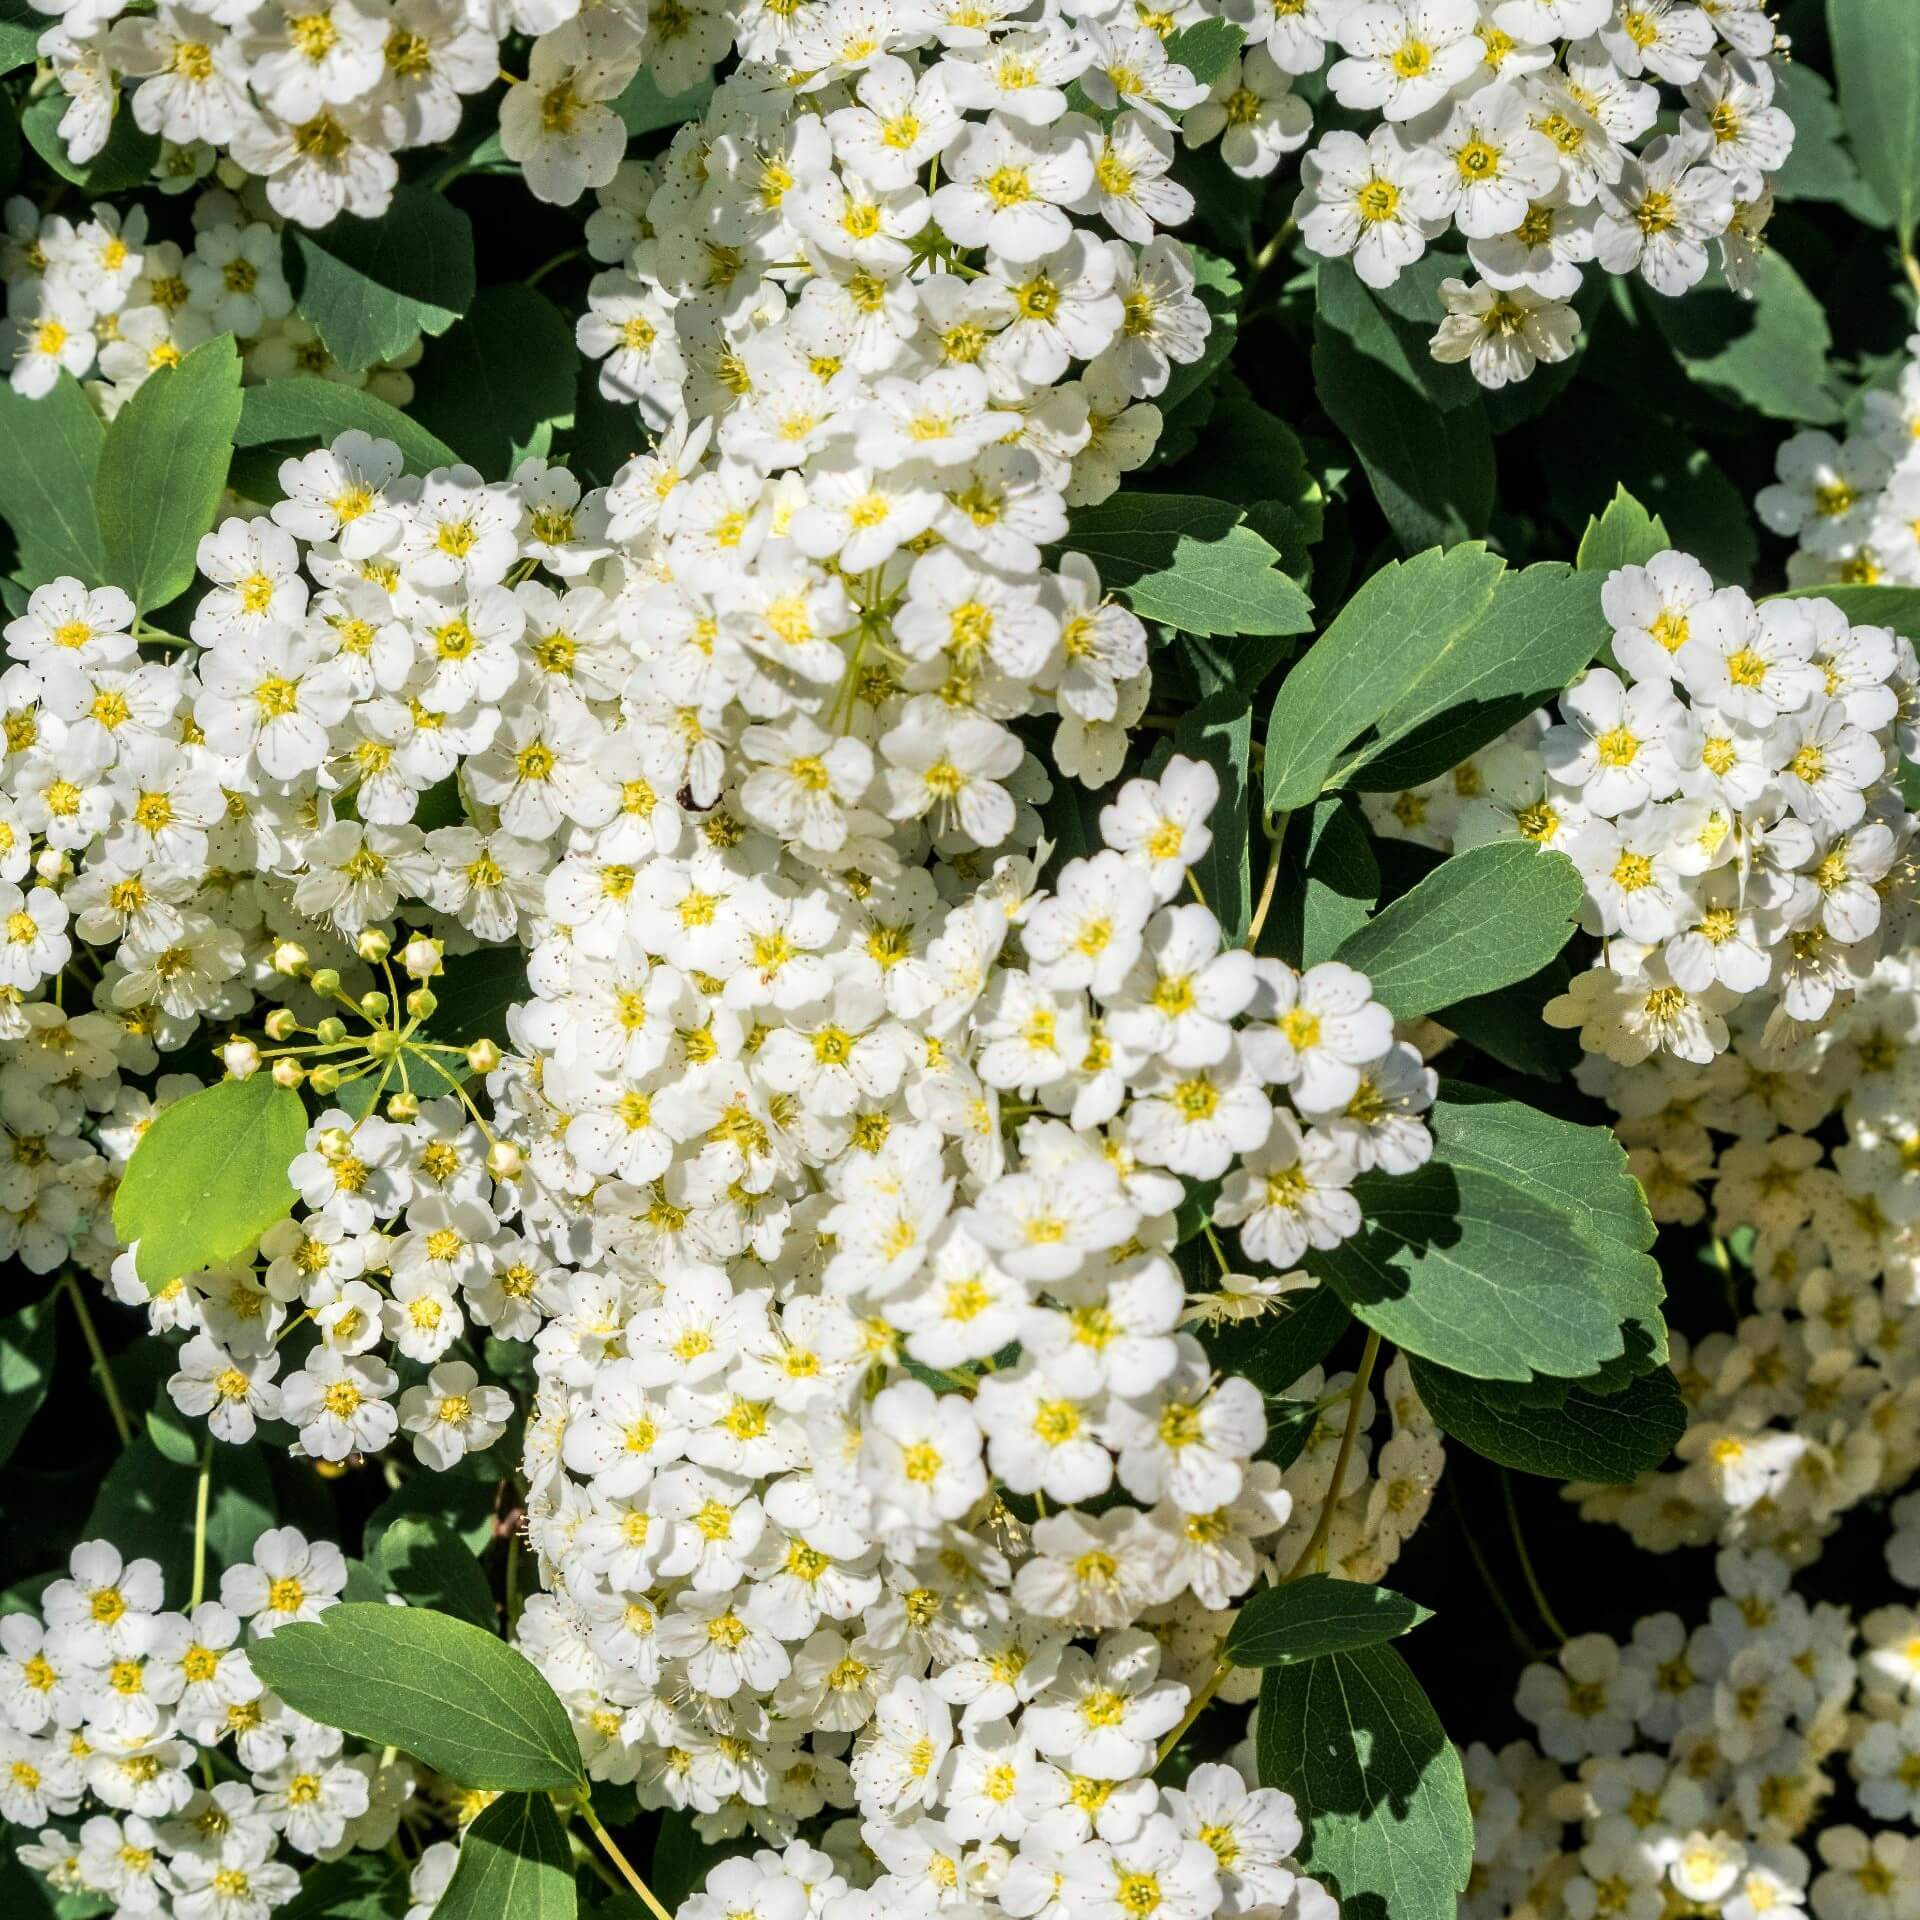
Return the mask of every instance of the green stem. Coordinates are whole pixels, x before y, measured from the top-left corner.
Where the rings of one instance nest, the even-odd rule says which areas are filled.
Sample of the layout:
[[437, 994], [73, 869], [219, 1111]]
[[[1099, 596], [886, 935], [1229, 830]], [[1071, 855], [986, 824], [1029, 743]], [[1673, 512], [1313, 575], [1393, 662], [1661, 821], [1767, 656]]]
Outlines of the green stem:
[[591, 1830], [627, 1883], [657, 1920], [673, 1920], [671, 1916], [637, 1872], [627, 1860], [592, 1808], [590, 1799], [584, 1791], [578, 1803], [580, 1812]]
[[530, 287], [536, 285], [560, 267], [585, 256], [587, 249], [583, 246], [576, 246], [565, 250], [549, 259], [527, 276], [524, 284]]
[[120, 1395], [95, 1325], [75, 1275], [70, 1270], [63, 1275], [60, 1283], [68, 1291], [122, 1447], [131, 1446], [134, 1436], [132, 1425]]
[[1920, 297], [1920, 263], [1911, 247], [1902, 247], [1902, 265], [1908, 280], [1916, 295]]
[[1543, 1622], [1563, 1646], [1570, 1637], [1552, 1610], [1532, 1562], [1521, 1525], [1509, 1473], [1503, 1468], [1500, 1475], [1504, 1506], [1519, 1565], [1534, 1605]]
[[1182, 1719], [1163, 1741], [1156, 1752], [1153, 1771], [1163, 1764], [1214, 1697], [1232, 1667], [1232, 1663], [1222, 1659], [1204, 1685], [1195, 1692]]
[[194, 1539], [191, 1590], [188, 1605], [189, 1614], [200, 1605], [205, 1593], [207, 1535], [214, 1439], [210, 1429], [203, 1443], [196, 1490]]
[[1502, 1619], [1517, 1650], [1529, 1661], [1541, 1658], [1541, 1651], [1526, 1633], [1493, 1572], [1466, 1517], [1457, 1488], [1457, 1474], [1449, 1473], [1444, 1476], [1450, 1506], [1480, 1578]]
[[1274, 899], [1284, 840], [1287, 814], [1281, 811], [1269, 824], [1270, 854], [1261, 892], [1242, 946], [1249, 952], [1255, 951]]
[[1379, 1332], [1369, 1329], [1359, 1368], [1348, 1391], [1348, 1412], [1328, 1493], [1309, 1541], [1281, 1581], [1282, 1585], [1302, 1576], [1324, 1551], [1358, 1434], [1360, 1406], [1375, 1367], [1381, 1344]]

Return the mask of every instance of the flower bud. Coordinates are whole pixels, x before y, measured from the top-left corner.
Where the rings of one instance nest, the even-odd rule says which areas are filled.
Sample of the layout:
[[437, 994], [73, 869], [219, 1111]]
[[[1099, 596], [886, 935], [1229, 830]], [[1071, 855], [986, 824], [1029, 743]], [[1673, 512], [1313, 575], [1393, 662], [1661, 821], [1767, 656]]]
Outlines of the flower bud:
[[291, 1008], [279, 1007], [269, 1013], [263, 1024], [267, 1037], [277, 1043], [286, 1043], [298, 1030], [298, 1021]]
[[311, 983], [316, 993], [329, 998], [340, 989], [340, 976], [337, 970], [329, 967], [315, 970], [312, 976]]
[[392, 1095], [387, 1102], [387, 1113], [389, 1118], [397, 1123], [409, 1122], [418, 1116], [420, 1104], [417, 1096], [406, 1090]]
[[310, 1083], [314, 1092], [321, 1097], [329, 1097], [337, 1091], [343, 1077], [343, 1070], [335, 1064], [323, 1063], [314, 1068], [310, 1075]]
[[378, 990], [369, 990], [360, 997], [358, 1004], [361, 1014], [372, 1023], [384, 1022], [391, 1005], [389, 996]]
[[306, 1078], [305, 1069], [296, 1061], [284, 1057], [272, 1062], [271, 1075], [276, 1084], [291, 1089], [298, 1089]]
[[297, 975], [307, 967], [309, 960], [308, 950], [297, 941], [287, 940], [276, 944], [271, 955], [271, 964], [275, 972], [288, 976]]
[[47, 846], [35, 857], [34, 868], [37, 878], [49, 885], [57, 885], [71, 870], [70, 862], [65, 851]]
[[424, 981], [442, 972], [443, 943], [426, 935], [414, 935], [399, 954], [400, 965], [411, 978]]
[[255, 1044], [246, 1038], [236, 1037], [225, 1044], [221, 1050], [222, 1060], [229, 1074], [236, 1079], [249, 1079], [261, 1066], [261, 1057]]
[[489, 1172], [497, 1179], [505, 1181], [517, 1177], [524, 1164], [524, 1157], [517, 1145], [504, 1141], [496, 1141], [488, 1152], [486, 1163]]
[[470, 1069], [474, 1074], [485, 1075], [491, 1073], [499, 1066], [503, 1056], [497, 1044], [487, 1037], [482, 1037], [471, 1044], [467, 1050], [466, 1058]]
[[437, 996], [428, 988], [422, 987], [409, 993], [405, 1003], [407, 1012], [411, 1017], [423, 1020], [430, 1017], [439, 1004]]
[[386, 959], [391, 951], [391, 939], [384, 929], [370, 927], [361, 931], [356, 942], [356, 950], [360, 958], [370, 964], [377, 964]]
[[348, 1030], [344, 1021], [336, 1016], [329, 1016], [320, 1020], [315, 1029], [316, 1040], [323, 1045], [334, 1045], [346, 1040]]
[[352, 1144], [351, 1134], [345, 1129], [334, 1126], [322, 1130], [317, 1139], [316, 1146], [322, 1157], [330, 1161], [335, 1160], [350, 1152]]

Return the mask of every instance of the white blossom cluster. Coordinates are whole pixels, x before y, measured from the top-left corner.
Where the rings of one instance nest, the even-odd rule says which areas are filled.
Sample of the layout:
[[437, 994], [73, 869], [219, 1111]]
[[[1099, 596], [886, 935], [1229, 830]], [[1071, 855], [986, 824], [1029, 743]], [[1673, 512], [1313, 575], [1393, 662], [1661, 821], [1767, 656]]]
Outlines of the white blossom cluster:
[[1334, 54], [1325, 82], [1339, 106], [1380, 118], [1369, 132], [1328, 132], [1304, 158], [1297, 216], [1304, 243], [1326, 257], [1350, 256], [1361, 280], [1385, 288], [1442, 236], [1455, 231], [1466, 241], [1461, 275], [1440, 284], [1445, 316], [1430, 345], [1436, 360], [1467, 363], [1481, 384], [1496, 389], [1570, 355], [1581, 323], [1572, 303], [1589, 265], [1641, 279], [1657, 296], [1680, 297], [1705, 278], [1716, 241], [1727, 282], [1744, 289], [1774, 204], [1770, 182], [1792, 149], [1794, 126], [1773, 97], [1784, 43], [1760, 0], [1236, 0], [1227, 10], [1259, 45], [1214, 87], [1209, 119], [1189, 118], [1189, 135], [1224, 124], [1226, 162], [1244, 173], [1269, 171], [1281, 147], [1304, 136], [1306, 115], [1286, 90]]
[[1548, 1023], [1578, 1030], [1582, 1047], [1629, 1067], [1661, 1052], [1703, 1066], [1727, 1048], [1732, 1008], [1764, 1009], [1760, 1047], [1779, 1065], [1859, 991], [1910, 909], [1913, 824], [1897, 784], [1899, 757], [1915, 750], [1913, 645], [1885, 628], [1851, 624], [1835, 603], [1816, 597], [1753, 601], [1738, 587], [1719, 587], [1691, 557], [1671, 551], [1611, 573], [1603, 590], [1613, 663], [1593, 666], [1550, 710], [1534, 714], [1499, 743], [1425, 786], [1367, 802], [1375, 830], [1454, 850], [1514, 838], [1568, 854], [1586, 883], [1581, 923], [1604, 942], [1598, 960], [1545, 1009]]
[[[1521, 1675], [1516, 1705], [1535, 1733], [1496, 1752], [1478, 1743], [1464, 1755], [1475, 1815], [1476, 1868], [1461, 1911], [1472, 1920], [1592, 1920], [1600, 1914], [1647, 1920], [1678, 1912], [1745, 1920], [1912, 1920], [1920, 1900], [1920, 1612], [1901, 1604], [1862, 1613], [1798, 1594], [1782, 1559], [1727, 1549], [1715, 1563], [1720, 1592], [1695, 1624], [1670, 1611], [1641, 1618], [1625, 1642], [1583, 1633]], [[1853, 1807], [1828, 1808], [1835, 1791], [1852, 1793]]]
[[[162, 144], [154, 172], [161, 182], [191, 183], [221, 164], [260, 181], [275, 212], [306, 227], [322, 227], [339, 215], [376, 218], [391, 204], [403, 151], [452, 143], [468, 99], [509, 78], [498, 112], [497, 150], [520, 165], [528, 189], [543, 202], [568, 202], [613, 176], [629, 136], [614, 103], [642, 68], [667, 96], [695, 87], [733, 46], [784, 32], [791, 10], [753, 5], [623, 3], [582, 8], [576, 0], [222, 0], [135, 8], [120, 0], [33, 0], [52, 19], [38, 48], [68, 98], [58, 128], [71, 164], [84, 167], [104, 150], [120, 113]], [[506, 73], [510, 39], [525, 47], [525, 74]]]
[[[197, 346], [223, 331], [236, 336], [246, 376], [255, 382], [290, 375], [316, 376], [365, 388], [391, 405], [405, 405], [414, 385], [399, 363], [354, 373], [336, 363], [311, 324], [297, 314], [283, 267], [281, 220], [244, 181], [240, 195], [216, 186], [199, 193], [192, 208], [192, 249], [150, 236], [148, 210], [138, 202], [123, 208], [96, 201], [84, 220], [41, 210], [19, 195], [5, 202], [0, 266], [8, 317], [0, 336], [0, 361], [14, 390], [31, 398], [45, 395], [65, 372], [79, 380], [107, 418], [153, 373], [172, 368]], [[420, 357], [417, 345], [401, 358], [408, 365]]]
[[262, 1685], [248, 1661], [248, 1645], [290, 1622], [313, 1620], [340, 1599], [348, 1569], [338, 1549], [284, 1527], [260, 1535], [249, 1561], [225, 1569], [215, 1598], [168, 1609], [161, 1568], [151, 1559], [126, 1559], [110, 1541], [90, 1540], [73, 1549], [68, 1574], [47, 1584], [35, 1609], [0, 1616], [0, 1821], [27, 1831], [8, 1850], [59, 1894], [104, 1897], [117, 1915], [180, 1920], [259, 1920], [294, 1897], [306, 1864], [392, 1843], [419, 1780], [407, 1758], [344, 1750], [343, 1735], [300, 1714]]
[[1769, 529], [1797, 543], [1788, 563], [1788, 577], [1799, 584], [1920, 585], [1920, 413], [1920, 334], [1907, 341], [1910, 358], [1891, 386], [1870, 388], [1859, 396], [1857, 423], [1841, 438], [1821, 429], [1791, 436], [1777, 451], [1775, 483], [1761, 490], [1755, 505]]

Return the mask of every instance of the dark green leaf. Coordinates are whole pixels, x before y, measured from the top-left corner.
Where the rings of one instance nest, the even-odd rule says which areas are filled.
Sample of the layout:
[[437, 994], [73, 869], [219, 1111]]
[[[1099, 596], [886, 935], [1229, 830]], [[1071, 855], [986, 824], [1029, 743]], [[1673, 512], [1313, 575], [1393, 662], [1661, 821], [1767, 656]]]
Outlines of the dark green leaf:
[[305, 1144], [306, 1116], [301, 1098], [260, 1071], [246, 1081], [228, 1079], [166, 1107], [142, 1135], [113, 1201], [113, 1223], [121, 1243], [139, 1242], [135, 1263], [142, 1281], [154, 1292], [176, 1277], [243, 1254], [266, 1229], [289, 1212], [296, 1196], [286, 1170]]
[[177, 367], [151, 374], [115, 416], [101, 450], [96, 497], [107, 578], [126, 589], [142, 612], [169, 603], [194, 581], [197, 542], [214, 525], [241, 410], [239, 359], [231, 336], [222, 335], [193, 350]]
[[1259, 1780], [1291, 1794], [1307, 1832], [1298, 1860], [1338, 1898], [1344, 1920], [1454, 1920], [1473, 1865], [1473, 1821], [1460, 1759], [1416, 1681], [1392, 1647], [1375, 1646], [1267, 1671], [1263, 1678], [1258, 1722]]
[[1341, 943], [1364, 926], [1379, 897], [1381, 880], [1371, 841], [1353, 800], [1347, 796], [1331, 796], [1316, 803], [1308, 817], [1306, 853], [1301, 897], [1301, 929], [1296, 963], [1304, 969], [1333, 957]]
[[525, 1657], [482, 1628], [422, 1608], [345, 1604], [329, 1609], [319, 1622], [286, 1626], [248, 1650], [259, 1677], [302, 1713], [380, 1745], [394, 1745], [467, 1786], [561, 1790], [581, 1780], [578, 1746], [567, 1714], [544, 1677]]
[[751, 1851], [759, 1844], [751, 1832], [713, 1843], [699, 1838], [690, 1813], [669, 1809], [661, 1817], [648, 1880], [658, 1899], [673, 1912], [686, 1898], [702, 1889], [709, 1873], [721, 1860]]
[[1226, 70], [1246, 37], [1241, 28], [1224, 19], [1208, 18], [1182, 29], [1169, 37], [1166, 44], [1167, 58], [1187, 68], [1196, 81], [1210, 86]]
[[492, 1632], [499, 1624], [494, 1599], [474, 1554], [446, 1522], [427, 1516], [401, 1516], [381, 1532], [374, 1562], [389, 1584], [412, 1604], [448, 1614]]
[[613, 104], [631, 139], [668, 127], [676, 127], [694, 119], [704, 112], [713, 92], [712, 79], [703, 80], [682, 93], [669, 96], [661, 93], [650, 72], [643, 68]]
[[21, 115], [21, 129], [28, 142], [58, 177], [96, 195], [121, 192], [148, 183], [161, 151], [159, 137], [142, 132], [124, 106], [116, 113], [105, 146], [93, 159], [81, 166], [71, 161], [58, 127], [72, 101], [58, 88], [34, 100]]
[[37, 62], [37, 43], [41, 34], [57, 23], [30, 5], [28, 0], [0, 0], [0, 75]]
[[517, 451], [530, 444], [539, 428], [572, 412], [574, 349], [571, 323], [536, 289], [513, 282], [484, 287], [464, 319], [428, 349], [416, 373], [412, 412], [416, 420], [492, 480], [509, 476]]
[[46, 1397], [51, 1380], [55, 1351], [55, 1296], [49, 1295], [0, 1320], [0, 1466], [6, 1462]]
[[1578, 871], [1566, 856], [1517, 841], [1489, 844], [1453, 857], [1342, 942], [1335, 957], [1369, 975], [1375, 996], [1402, 1020], [1523, 980], [1553, 959], [1570, 938], [1585, 889]]
[[1775, 196], [1782, 203], [1811, 200], [1836, 203], [1862, 222], [1880, 227], [1890, 224], [1888, 213], [1861, 175], [1846, 139], [1846, 131], [1828, 79], [1814, 67], [1798, 60], [1772, 63], [1775, 91], [1774, 104], [1787, 113], [1794, 126], [1793, 145], [1785, 162], [1769, 179]]
[[[198, 1478], [196, 1467], [177, 1464], [158, 1449], [150, 1438], [140, 1437], [121, 1453], [99, 1488], [86, 1521], [86, 1536], [108, 1538], [129, 1558], [151, 1557], [161, 1565], [170, 1598], [183, 1598], [190, 1580]], [[258, 1447], [215, 1447], [206, 1540], [216, 1569], [236, 1565], [250, 1559], [257, 1537], [276, 1523], [274, 1495], [264, 1456]]]
[[1236, 1666], [1258, 1668], [1283, 1666], [1376, 1645], [1404, 1634], [1432, 1617], [1432, 1611], [1387, 1588], [1315, 1573], [1255, 1592], [1243, 1602], [1226, 1641], [1222, 1656]]
[[1687, 1410], [1672, 1372], [1662, 1366], [1634, 1379], [1618, 1391], [1602, 1395], [1576, 1382], [1557, 1395], [1540, 1396], [1536, 1387], [1475, 1380], [1416, 1358], [1410, 1364], [1415, 1387], [1437, 1424], [1451, 1436], [1502, 1466], [1557, 1479], [1626, 1484], [1665, 1463], [1687, 1426]]
[[361, 389], [308, 375], [273, 380], [245, 390], [235, 444], [242, 449], [269, 447], [282, 451], [279, 458], [319, 443], [329, 444], [341, 433], [356, 429], [393, 442], [400, 450], [408, 472], [419, 474], [456, 463], [457, 454], [403, 413]]
[[1219, 921], [1227, 944], [1239, 944], [1250, 924], [1253, 901], [1249, 837], [1251, 818], [1250, 785], [1252, 718], [1246, 703], [1228, 693], [1181, 716], [1174, 737], [1179, 752], [1212, 765], [1220, 781], [1220, 799], [1211, 817], [1213, 843], [1194, 870], [1194, 880]]
[[433, 1911], [437, 1920], [572, 1920], [578, 1909], [569, 1842], [550, 1801], [540, 1793], [510, 1793], [485, 1808], [463, 1836], [454, 1875]]
[[313, 1864], [302, 1876], [299, 1890], [289, 1903], [274, 1910], [276, 1920], [388, 1920], [405, 1911], [409, 1903], [406, 1873], [389, 1855], [356, 1852], [334, 1861]]
[[1215, 1367], [1244, 1376], [1270, 1397], [1282, 1395], [1329, 1355], [1353, 1319], [1345, 1303], [1331, 1287], [1321, 1286], [1288, 1292], [1277, 1308], [1252, 1322], [1230, 1320], [1217, 1324], [1200, 1323], [1194, 1328]]
[[285, 235], [290, 281], [296, 291], [296, 310], [311, 321], [334, 360], [353, 372], [399, 357], [424, 334], [438, 336], [455, 323], [475, 297], [473, 230], [466, 214], [428, 186], [402, 184], [384, 213], [368, 221], [343, 215], [316, 232], [289, 225]]

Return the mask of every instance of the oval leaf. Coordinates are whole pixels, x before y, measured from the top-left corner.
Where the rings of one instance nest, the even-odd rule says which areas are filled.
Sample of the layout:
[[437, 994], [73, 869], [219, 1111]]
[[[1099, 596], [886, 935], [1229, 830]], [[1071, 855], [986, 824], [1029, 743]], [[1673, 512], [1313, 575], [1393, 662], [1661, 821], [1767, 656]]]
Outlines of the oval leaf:
[[300, 1712], [376, 1743], [400, 1748], [465, 1785], [499, 1789], [562, 1789], [582, 1782], [578, 1743], [563, 1706], [547, 1682], [524, 1656], [479, 1627], [425, 1609], [349, 1603], [329, 1609], [319, 1622], [287, 1626], [249, 1649], [249, 1658], [262, 1679]]
[[518, 1793], [504, 1795], [483, 1810], [464, 1835], [453, 1877], [433, 1910], [437, 1920], [572, 1920], [578, 1909], [568, 1839], [550, 1802], [541, 1795]]
[[1322, 1574], [1309, 1575], [1253, 1594], [1242, 1606], [1226, 1641], [1224, 1657], [1234, 1665], [1259, 1668], [1286, 1665], [1374, 1645], [1396, 1638], [1432, 1617], [1431, 1611], [1392, 1590]]
[[113, 1226], [122, 1243], [137, 1242], [136, 1269], [145, 1286], [156, 1292], [177, 1277], [243, 1254], [264, 1230], [289, 1212], [296, 1196], [286, 1170], [305, 1143], [306, 1113], [300, 1097], [261, 1072], [247, 1080], [227, 1080], [165, 1108], [141, 1138], [114, 1199]]

